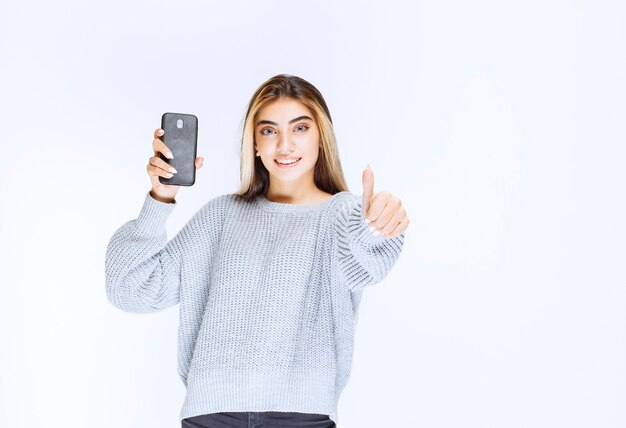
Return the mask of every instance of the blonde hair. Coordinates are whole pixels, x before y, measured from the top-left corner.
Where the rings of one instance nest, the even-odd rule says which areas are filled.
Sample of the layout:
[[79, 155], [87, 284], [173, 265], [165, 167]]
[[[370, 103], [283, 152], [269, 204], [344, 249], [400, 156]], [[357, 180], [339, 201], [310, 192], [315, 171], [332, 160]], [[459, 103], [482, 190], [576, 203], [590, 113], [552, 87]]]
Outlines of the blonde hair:
[[343, 191], [348, 191], [340, 161], [331, 116], [324, 99], [319, 91], [309, 82], [299, 77], [286, 74], [281, 74], [273, 77], [264, 82], [255, 92], [250, 100], [244, 122], [240, 155], [240, 187], [235, 194], [249, 201], [260, 195], [265, 194], [269, 186], [269, 173], [259, 157], [255, 156], [255, 124], [259, 111], [267, 105], [281, 98], [291, 98], [300, 102], [310, 110], [319, 129], [320, 139], [318, 158], [314, 170], [314, 183], [320, 190], [333, 194]]

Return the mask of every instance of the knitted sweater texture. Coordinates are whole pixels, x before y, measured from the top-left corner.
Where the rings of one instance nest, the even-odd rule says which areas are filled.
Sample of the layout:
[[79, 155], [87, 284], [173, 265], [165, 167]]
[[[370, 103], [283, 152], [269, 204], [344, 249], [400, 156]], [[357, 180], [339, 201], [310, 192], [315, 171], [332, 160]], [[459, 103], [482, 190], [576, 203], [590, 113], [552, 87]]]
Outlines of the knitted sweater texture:
[[262, 195], [248, 203], [232, 193], [218, 196], [204, 204], [171, 240], [167, 240], [165, 222], [177, 203], [163, 203], [152, 198], [148, 192], [137, 219], [126, 222], [114, 232], [107, 246], [105, 264], [106, 294], [111, 304], [124, 311], [134, 313], [156, 312], [179, 304], [178, 351], [178, 373], [187, 389], [179, 419], [216, 412], [278, 411], [326, 414], [338, 424], [337, 404], [351, 372], [354, 334], [359, 303], [364, 289], [382, 280], [397, 261], [404, 243], [404, 234], [391, 238], [373, 235], [363, 217], [361, 198], [347, 191], [337, 193], [322, 203], [305, 205], [271, 202]]

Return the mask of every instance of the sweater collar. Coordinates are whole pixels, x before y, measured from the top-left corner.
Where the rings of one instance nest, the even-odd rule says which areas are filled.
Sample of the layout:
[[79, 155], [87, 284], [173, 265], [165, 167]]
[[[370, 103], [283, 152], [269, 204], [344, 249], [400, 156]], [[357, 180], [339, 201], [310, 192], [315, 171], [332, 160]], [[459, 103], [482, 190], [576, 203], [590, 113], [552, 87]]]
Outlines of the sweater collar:
[[261, 208], [266, 211], [277, 212], [291, 213], [315, 211], [322, 209], [330, 205], [341, 193], [349, 193], [345, 191], [343, 192], [339, 192], [333, 195], [325, 201], [317, 204], [294, 204], [277, 202], [273, 202], [267, 199], [263, 194], [256, 197], [256, 201]]

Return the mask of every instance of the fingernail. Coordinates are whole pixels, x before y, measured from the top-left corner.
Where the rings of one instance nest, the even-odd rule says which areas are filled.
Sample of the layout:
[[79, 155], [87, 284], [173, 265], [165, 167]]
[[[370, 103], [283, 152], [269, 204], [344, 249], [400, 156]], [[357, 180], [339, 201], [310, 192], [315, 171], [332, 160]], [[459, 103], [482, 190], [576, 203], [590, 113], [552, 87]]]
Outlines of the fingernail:
[[169, 159], [172, 159], [173, 158], [173, 154], [171, 152], [167, 152], [166, 155]]
[[382, 233], [378, 231], [374, 231], [373, 235], [375, 236], [379, 236], [383, 234]]
[[369, 229], [372, 233], [376, 231], [376, 229], [372, 226], [371, 225], [367, 227], [369, 228]]
[[170, 172], [177, 173], [177, 170], [175, 168], [171, 167], [169, 169]]

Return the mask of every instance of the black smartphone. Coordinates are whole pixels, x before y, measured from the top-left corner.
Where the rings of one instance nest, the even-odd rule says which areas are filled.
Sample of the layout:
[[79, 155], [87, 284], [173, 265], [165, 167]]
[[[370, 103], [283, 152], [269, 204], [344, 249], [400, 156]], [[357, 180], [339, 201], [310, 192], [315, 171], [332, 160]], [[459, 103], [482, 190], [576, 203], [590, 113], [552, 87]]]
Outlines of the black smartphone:
[[173, 167], [178, 171], [170, 178], [158, 176], [160, 183], [168, 185], [192, 186], [195, 182], [196, 171], [195, 161], [197, 153], [198, 118], [194, 115], [188, 114], [167, 112], [162, 115], [161, 122], [161, 128], [165, 131], [161, 139], [173, 154], [173, 159], [169, 159], [160, 153], [160, 158]]

